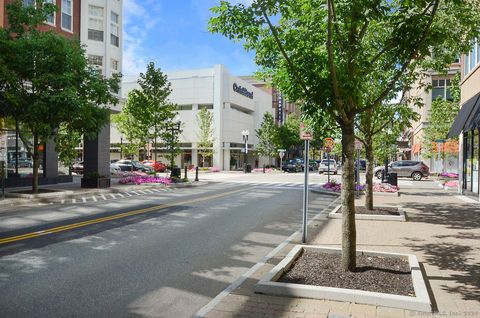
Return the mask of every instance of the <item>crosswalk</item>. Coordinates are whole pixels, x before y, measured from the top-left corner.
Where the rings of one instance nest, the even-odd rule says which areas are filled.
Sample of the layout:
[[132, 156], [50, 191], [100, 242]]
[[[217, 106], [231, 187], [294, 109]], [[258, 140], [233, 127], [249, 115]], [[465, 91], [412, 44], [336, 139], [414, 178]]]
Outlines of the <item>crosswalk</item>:
[[[304, 187], [304, 183], [300, 182], [281, 182], [259, 181], [224, 181], [220, 183], [231, 184], [241, 184], [250, 185], [254, 187], [278, 188], [295, 189], [303, 189]], [[320, 188], [320, 184], [309, 183], [309, 188]]]
[[107, 201], [114, 200], [123, 199], [136, 196], [149, 195], [175, 191], [178, 188], [152, 188], [154, 189], [133, 190], [129, 191], [109, 193], [87, 194], [78, 194], [73, 197], [53, 199], [48, 202], [48, 204], [72, 204], [87, 203]]

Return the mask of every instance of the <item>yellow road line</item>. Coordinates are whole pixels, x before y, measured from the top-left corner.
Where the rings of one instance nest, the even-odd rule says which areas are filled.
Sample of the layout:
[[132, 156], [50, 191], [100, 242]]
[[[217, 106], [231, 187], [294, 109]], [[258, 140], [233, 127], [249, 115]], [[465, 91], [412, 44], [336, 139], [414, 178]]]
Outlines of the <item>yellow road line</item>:
[[246, 189], [241, 189], [223, 193], [222, 193], [205, 197], [168, 204], [161, 204], [156, 206], [122, 213], [110, 216], [95, 219], [71, 224], [56, 227], [39, 231], [24, 234], [0, 239], [0, 245], [17, 241], [24, 240], [41, 236], [65, 231], [90, 225], [123, 218], [131, 216], [165, 209], [176, 206], [198, 202], [205, 201], [222, 197], [243, 191]]

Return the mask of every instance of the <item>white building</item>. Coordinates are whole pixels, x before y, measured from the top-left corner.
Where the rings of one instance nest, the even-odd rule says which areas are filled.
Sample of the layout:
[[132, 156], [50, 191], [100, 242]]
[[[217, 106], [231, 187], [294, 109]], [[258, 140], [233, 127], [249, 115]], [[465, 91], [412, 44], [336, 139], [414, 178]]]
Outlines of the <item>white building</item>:
[[[213, 68], [188, 70], [166, 73], [171, 84], [172, 92], [170, 96], [170, 101], [178, 105], [179, 118], [183, 125], [183, 131], [180, 137], [180, 145], [183, 151], [177, 159], [176, 164], [182, 167], [192, 164], [196, 166], [200, 164], [196, 146], [198, 133], [197, 116], [199, 109], [206, 108], [213, 112], [214, 124], [214, 153], [212, 165], [222, 170], [229, 170], [241, 168], [244, 162], [244, 144], [242, 131], [249, 130], [248, 145], [248, 164], [260, 167], [264, 164], [268, 164], [268, 158], [259, 158], [254, 150], [255, 146], [258, 142], [255, 131], [260, 127], [264, 113], [269, 112], [273, 113], [271, 95], [238, 77], [232, 76], [224, 66], [216, 64]], [[138, 88], [137, 79], [126, 79], [122, 86], [124, 98], [133, 88]], [[120, 135], [112, 129], [112, 143], [120, 143]], [[160, 159], [165, 162], [165, 158]]]
[[[89, 64], [97, 67], [105, 77], [110, 77], [116, 73], [120, 73], [122, 69], [122, 48], [123, 40], [122, 36], [123, 28], [123, 17], [122, 12], [123, 4], [123, 0], [87, 0], [81, 2], [80, 42], [86, 46], [86, 53], [88, 58]], [[115, 107], [116, 111], [121, 108], [120, 104]], [[119, 92], [120, 97], [122, 92]]]

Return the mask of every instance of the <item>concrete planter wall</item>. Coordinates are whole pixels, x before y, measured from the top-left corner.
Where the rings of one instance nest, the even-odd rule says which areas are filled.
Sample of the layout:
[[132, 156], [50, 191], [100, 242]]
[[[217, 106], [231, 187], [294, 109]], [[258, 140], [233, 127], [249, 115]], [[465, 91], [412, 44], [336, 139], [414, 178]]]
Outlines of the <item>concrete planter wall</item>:
[[111, 178], [82, 178], [81, 181], [81, 187], [84, 188], [109, 188], [111, 184], [110, 179]]
[[309, 250], [326, 253], [341, 253], [341, 249], [328, 247], [316, 246], [296, 245], [284, 259], [255, 285], [255, 292], [258, 293], [295, 297], [317, 299], [325, 299], [343, 301], [405, 309], [427, 312], [431, 312], [431, 303], [421, 271], [416, 256], [409, 254], [403, 254], [369, 251], [357, 251], [357, 255], [361, 254], [373, 256], [378, 256], [399, 257], [408, 259], [410, 267], [415, 294], [413, 297], [382, 293], [358, 290], [318, 286], [278, 282], [278, 280], [284, 273], [288, 271], [304, 250]]
[[[387, 215], [359, 214], [355, 214], [355, 219], [360, 220], [367, 220], [388, 221], [397, 221], [404, 222], [406, 221], [406, 217], [405, 212], [401, 207], [397, 207], [398, 209], [399, 215]], [[337, 219], [341, 219], [342, 217], [341, 209], [341, 205], [338, 205], [335, 209], [330, 212], [328, 216], [330, 218]], [[396, 207], [394, 206], [374, 206], [377, 207]]]

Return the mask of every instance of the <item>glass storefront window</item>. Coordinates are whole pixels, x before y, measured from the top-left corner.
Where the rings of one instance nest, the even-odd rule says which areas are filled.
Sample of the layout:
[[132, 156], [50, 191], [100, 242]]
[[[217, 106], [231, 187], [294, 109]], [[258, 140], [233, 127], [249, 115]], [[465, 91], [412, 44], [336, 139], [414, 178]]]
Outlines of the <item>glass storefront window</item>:
[[471, 134], [467, 133], [466, 132], [465, 141], [464, 139], [465, 151], [465, 189], [471, 191], [472, 172], [471, 168], [472, 160], [471, 161], [472, 154], [471, 149], [472, 145], [472, 141]]
[[473, 134], [473, 140], [472, 147], [473, 145], [472, 154], [472, 192], [477, 193], [479, 192], [479, 181], [478, 168], [479, 160], [478, 162], [479, 156], [479, 134], [478, 130], [475, 130]]

